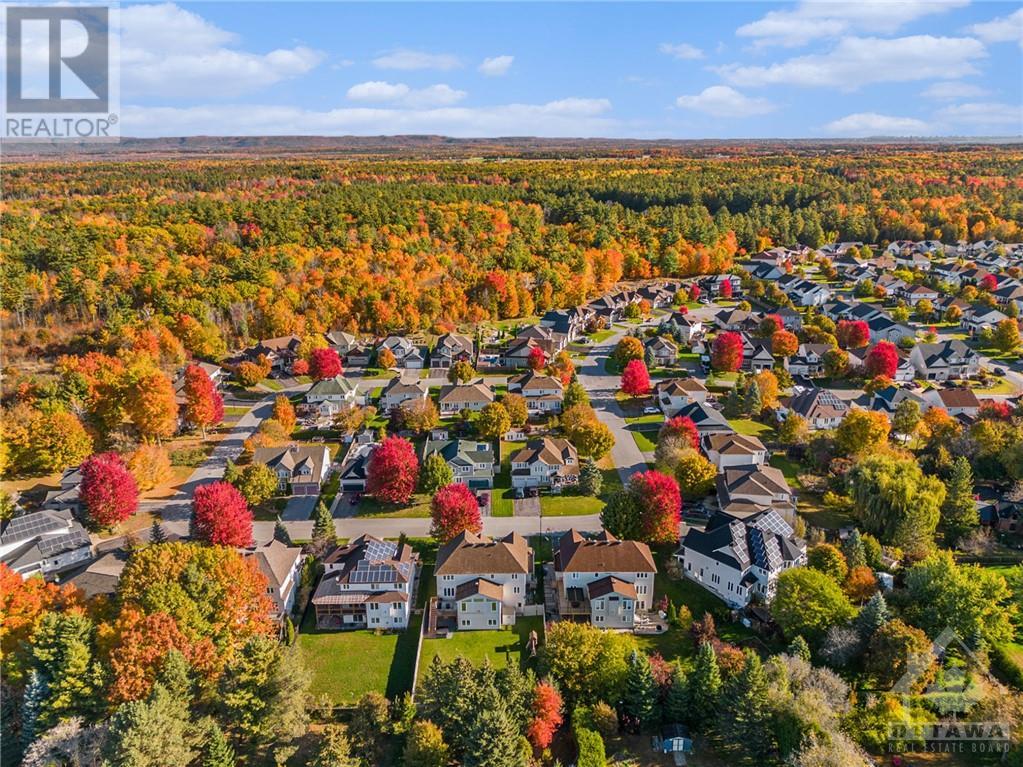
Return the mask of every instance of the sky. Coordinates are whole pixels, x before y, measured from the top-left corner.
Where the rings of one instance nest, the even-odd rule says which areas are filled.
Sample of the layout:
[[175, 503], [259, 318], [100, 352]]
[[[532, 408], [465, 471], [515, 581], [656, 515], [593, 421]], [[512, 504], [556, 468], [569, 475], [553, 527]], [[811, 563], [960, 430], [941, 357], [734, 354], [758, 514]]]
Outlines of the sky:
[[460, 137], [784, 138], [902, 136], [1002, 136], [1023, 134], [1023, 4], [1006, 2], [858, 0], [854, 2], [469, 3], [311, 3], [245, 2], [126, 4], [121, 7], [121, 136], [439, 134]]

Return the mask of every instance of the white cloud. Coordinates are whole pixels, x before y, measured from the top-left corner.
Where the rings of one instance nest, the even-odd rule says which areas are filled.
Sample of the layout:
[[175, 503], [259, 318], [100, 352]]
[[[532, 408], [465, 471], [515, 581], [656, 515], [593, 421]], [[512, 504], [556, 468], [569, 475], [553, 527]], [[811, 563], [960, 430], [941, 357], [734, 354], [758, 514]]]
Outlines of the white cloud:
[[502, 55], [498, 56], [485, 58], [478, 68], [478, 71], [487, 76], [501, 76], [507, 73], [514, 60], [514, 56], [508, 55]]
[[913, 118], [890, 116], [869, 112], [852, 114], [827, 124], [825, 128], [830, 133], [844, 137], [912, 136], [928, 135], [932, 133], [932, 129], [926, 122]]
[[1023, 48], [1023, 7], [1010, 15], [996, 18], [990, 21], [976, 24], [968, 27], [967, 31], [985, 41], [991, 43], [1016, 41]]
[[658, 47], [660, 52], [681, 60], [695, 60], [704, 58], [704, 52], [699, 48], [687, 43], [672, 44], [668, 43], [663, 43]]
[[1006, 126], [1012, 128], [1015, 134], [1023, 134], [1023, 107], [1018, 104], [970, 102], [945, 107], [936, 114], [939, 120], [959, 126], [968, 126], [975, 130], [988, 127]]
[[128, 106], [122, 109], [122, 129], [125, 136], [239, 135], [365, 135], [432, 134], [460, 137], [542, 136], [549, 137], [597, 137], [621, 135], [625, 132], [620, 123], [609, 115], [611, 103], [606, 99], [567, 98], [540, 104], [509, 104], [490, 107], [448, 107], [422, 110], [374, 107], [343, 108], [326, 111], [315, 111], [286, 106], [217, 104], [182, 108]]
[[939, 13], [968, 4], [968, 0], [870, 0], [857, 0], [857, 2], [824, 2], [804, 1], [793, 9], [769, 11], [762, 19], [740, 26], [736, 33], [740, 37], [753, 38], [755, 47], [773, 46], [798, 47], [815, 40], [859, 32], [890, 34], [909, 22], [931, 14]]
[[717, 85], [706, 88], [700, 94], [677, 97], [676, 105], [682, 108], [695, 110], [716, 117], [738, 117], [765, 114], [772, 111], [776, 108], [768, 100], [761, 98], [750, 98], [730, 87]]
[[849, 91], [869, 84], [889, 82], [903, 82], [935, 78], [952, 79], [978, 72], [973, 62], [986, 56], [986, 49], [980, 41], [970, 38], [955, 38], [918, 35], [898, 38], [843, 38], [831, 52], [795, 57], [769, 66], [745, 66], [734, 64], [719, 67], [715, 70], [732, 85], [751, 87], [774, 85], [791, 85], [813, 87], [835, 87]]
[[236, 35], [219, 28], [196, 14], [170, 3], [155, 5], [128, 5], [120, 10], [121, 85], [124, 95], [158, 96], [164, 98], [221, 96], [225, 93], [241, 93], [252, 92], [307, 73], [325, 60], [324, 54], [304, 46], [258, 53], [238, 49]]
[[432, 69], [446, 71], [461, 67], [461, 62], [458, 57], [450, 54], [433, 54], [425, 52], [406, 49], [398, 49], [379, 56], [371, 62], [378, 68], [410, 71]]
[[464, 99], [467, 95], [466, 91], [456, 90], [445, 84], [438, 84], [419, 89], [414, 89], [403, 83], [392, 83], [380, 81], [368, 81], [350, 87], [346, 94], [349, 100], [369, 103], [398, 105], [413, 108], [424, 108], [453, 105]]
[[921, 93], [923, 97], [940, 101], [949, 101], [967, 98], [981, 97], [987, 95], [989, 91], [975, 84], [956, 81], [940, 81], [932, 84]]

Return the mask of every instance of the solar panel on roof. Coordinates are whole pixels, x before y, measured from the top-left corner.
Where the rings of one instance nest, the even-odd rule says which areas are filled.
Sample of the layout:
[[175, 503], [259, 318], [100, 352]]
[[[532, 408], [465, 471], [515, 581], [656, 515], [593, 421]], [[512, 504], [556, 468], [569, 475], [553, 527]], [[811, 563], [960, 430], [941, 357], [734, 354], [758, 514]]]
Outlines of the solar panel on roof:
[[41, 554], [48, 556], [63, 551], [82, 547], [89, 544], [89, 538], [82, 531], [75, 531], [64, 535], [47, 537], [42, 538], [37, 545]]

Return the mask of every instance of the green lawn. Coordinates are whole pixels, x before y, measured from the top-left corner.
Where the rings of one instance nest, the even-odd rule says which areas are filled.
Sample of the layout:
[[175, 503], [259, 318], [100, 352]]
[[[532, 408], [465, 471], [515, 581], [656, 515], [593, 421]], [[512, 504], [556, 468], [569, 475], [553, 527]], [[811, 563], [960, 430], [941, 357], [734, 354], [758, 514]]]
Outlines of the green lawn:
[[500, 454], [500, 471], [495, 475], [494, 487], [491, 493], [491, 515], [497, 517], [513, 517], [513, 502], [514, 492], [511, 486], [511, 470], [509, 458], [516, 451], [526, 446], [524, 442], [517, 442], [501, 441], [499, 446]]
[[392, 699], [401, 693], [411, 689], [416, 647], [421, 619], [414, 619], [407, 630], [399, 633], [379, 634], [369, 630], [345, 631], [320, 631], [315, 628], [314, 610], [309, 609], [297, 640], [305, 662], [313, 677], [309, 692], [316, 697], [325, 695], [336, 704], [343, 705], [354, 703], [367, 692], [377, 691]]
[[798, 486], [798, 475], [800, 468], [798, 463], [790, 459], [782, 453], [778, 453], [771, 456], [769, 461], [770, 465], [781, 470], [789, 484], [794, 486]]
[[225, 406], [224, 412], [225, 417], [240, 417], [249, 412], [250, 408], [243, 406]]
[[770, 437], [774, 430], [771, 427], [757, 421], [749, 419], [729, 419], [729, 423], [737, 433], [749, 436], [755, 436], [761, 438]]
[[265, 387], [273, 391], [281, 391], [285, 388], [284, 385], [277, 380], [268, 378], [263, 379], [259, 382]]
[[664, 420], [664, 415], [660, 413], [655, 414], [627, 417], [625, 419], [628, 424], [661, 424]]
[[397, 504], [385, 503], [370, 496], [362, 496], [356, 510], [357, 516], [372, 518], [424, 518], [430, 516], [430, 503], [431, 497], [427, 494], [415, 494], [408, 504]]
[[596, 497], [579, 495], [574, 491], [568, 491], [559, 495], [541, 495], [540, 499], [542, 516], [569, 516], [593, 514], [599, 514], [603, 509], [611, 495], [622, 488], [621, 480], [609, 454], [598, 462], [603, 480], [600, 494]]
[[834, 530], [849, 526], [855, 525], [855, 520], [849, 515], [843, 512], [824, 507], [818, 495], [804, 492], [799, 495], [797, 502], [797, 511], [804, 519], [808, 526]]
[[598, 344], [603, 342], [615, 335], [616, 331], [611, 329], [598, 331], [588, 336], [592, 343]]
[[644, 452], [653, 452], [656, 448], [656, 441], [658, 430], [632, 430], [631, 434], [638, 448]]
[[519, 616], [514, 627], [504, 627], [500, 630], [488, 631], [454, 631], [447, 639], [424, 639], [421, 656], [421, 677], [435, 656], [439, 656], [443, 661], [448, 662], [460, 656], [469, 660], [475, 665], [480, 665], [486, 657], [494, 667], [501, 668], [516, 660], [524, 669], [530, 665], [531, 660], [525, 650], [530, 631], [535, 630], [542, 638], [543, 630], [541, 617], [523, 617]]

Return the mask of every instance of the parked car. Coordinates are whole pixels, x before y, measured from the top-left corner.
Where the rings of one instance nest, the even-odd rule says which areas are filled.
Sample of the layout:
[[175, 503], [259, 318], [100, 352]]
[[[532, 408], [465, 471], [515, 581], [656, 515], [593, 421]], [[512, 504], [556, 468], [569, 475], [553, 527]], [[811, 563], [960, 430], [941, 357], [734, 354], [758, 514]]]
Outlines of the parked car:
[[1006, 372], [1005, 368], [1000, 367], [996, 367], [993, 369], [993, 373], [998, 376], [1005, 376]]
[[526, 498], [525, 489], [520, 487], [515, 489], [514, 497], [517, 499], [521, 499]]
[[642, 414], [647, 415], [654, 415], [660, 412], [658, 408], [653, 406], [647, 406], [643, 408]]

